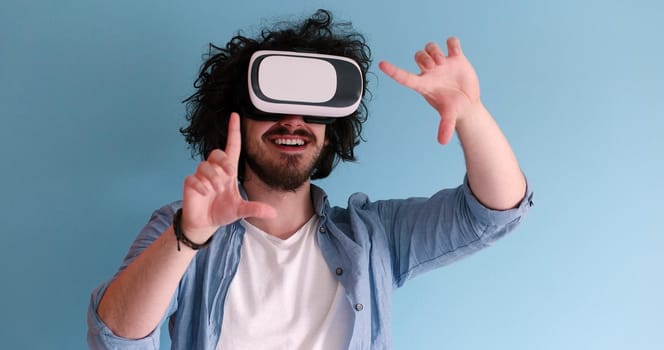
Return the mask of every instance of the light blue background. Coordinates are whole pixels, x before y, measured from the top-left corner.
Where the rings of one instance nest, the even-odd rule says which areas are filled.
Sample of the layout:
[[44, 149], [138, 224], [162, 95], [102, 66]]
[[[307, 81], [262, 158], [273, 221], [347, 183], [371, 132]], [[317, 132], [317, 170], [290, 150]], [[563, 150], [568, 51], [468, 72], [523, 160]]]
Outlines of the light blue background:
[[483, 100], [506, 133], [536, 193], [534, 210], [519, 230], [479, 254], [416, 279], [395, 294], [393, 335], [396, 349], [663, 349], [664, 300], [662, 204], [664, 171], [662, 134], [664, 5], [657, 1], [397, 1], [180, 1], [34, 1], [4, 0], [0, 8], [0, 147], [2, 167], [0, 174], [0, 277], [0, 347], [7, 349], [85, 349], [85, 317], [90, 291], [114, 273], [133, 238], [155, 208], [180, 196], [182, 180], [195, 166], [177, 129], [184, 124], [182, 99], [188, 96], [208, 41], [223, 45], [239, 28], [253, 34], [261, 23], [308, 14], [318, 7], [330, 8], [341, 19], [349, 19], [367, 36], [375, 58], [370, 119], [365, 128], [368, 142], [358, 147], [359, 163], [342, 165], [322, 184], [335, 204], [343, 204], [350, 193], [361, 190], [375, 199], [431, 194], [439, 188], [455, 186], [463, 180], [464, 164], [457, 140], [445, 148], [436, 144], [437, 117], [420, 96], [393, 83], [377, 70], [377, 61], [383, 58], [413, 70], [412, 55], [428, 41], [443, 42], [447, 36], [457, 35], [480, 77]]

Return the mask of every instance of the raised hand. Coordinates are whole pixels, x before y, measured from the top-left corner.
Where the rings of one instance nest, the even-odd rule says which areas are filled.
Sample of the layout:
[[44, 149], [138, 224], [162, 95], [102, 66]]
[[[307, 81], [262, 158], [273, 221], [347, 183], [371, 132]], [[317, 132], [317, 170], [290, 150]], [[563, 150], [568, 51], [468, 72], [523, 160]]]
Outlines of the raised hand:
[[385, 61], [380, 62], [379, 67], [383, 72], [399, 83], [414, 90], [423, 96], [429, 104], [437, 110], [441, 119], [438, 132], [438, 143], [447, 144], [450, 140], [455, 129], [456, 122], [459, 118], [463, 118], [472, 106], [480, 102], [480, 91], [477, 76], [472, 66], [462, 52], [459, 40], [455, 38], [448, 38], [447, 43], [448, 56], [445, 55], [436, 43], [428, 43], [423, 50], [418, 51], [415, 55], [415, 61], [421, 71], [417, 75], [397, 67], [390, 63]]
[[237, 171], [241, 148], [241, 139], [239, 115], [233, 112], [229, 119], [227, 144], [224, 152], [218, 149], [211, 152], [206, 161], [200, 163], [195, 173], [187, 177], [184, 182], [182, 228], [188, 238], [196, 243], [203, 243], [221, 226], [246, 217], [271, 218], [276, 216], [276, 210], [269, 205], [259, 202], [246, 201], [241, 197], [238, 186]]

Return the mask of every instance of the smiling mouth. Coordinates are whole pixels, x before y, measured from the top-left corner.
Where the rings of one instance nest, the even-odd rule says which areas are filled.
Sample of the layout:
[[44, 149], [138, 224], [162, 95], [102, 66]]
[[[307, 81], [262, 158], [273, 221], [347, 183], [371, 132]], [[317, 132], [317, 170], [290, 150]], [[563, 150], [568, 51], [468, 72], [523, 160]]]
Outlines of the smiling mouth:
[[315, 143], [316, 139], [314, 135], [304, 129], [289, 130], [283, 126], [277, 124], [277, 125], [263, 135], [264, 140], [282, 149], [302, 150], [311, 143]]
[[282, 146], [286, 146], [295, 147], [303, 146], [307, 143], [303, 140], [299, 139], [278, 138], [273, 140], [274, 144]]

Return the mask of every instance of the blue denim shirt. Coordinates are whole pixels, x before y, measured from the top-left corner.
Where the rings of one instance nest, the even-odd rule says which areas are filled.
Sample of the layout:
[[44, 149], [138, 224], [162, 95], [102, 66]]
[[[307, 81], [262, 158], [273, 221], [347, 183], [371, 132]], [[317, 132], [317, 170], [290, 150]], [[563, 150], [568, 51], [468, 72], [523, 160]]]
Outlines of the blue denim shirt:
[[[363, 193], [350, 195], [347, 208], [330, 207], [324, 191], [312, 184], [312, 194], [315, 211], [321, 217], [317, 235], [320, 247], [332, 273], [344, 287], [355, 317], [349, 349], [391, 349], [391, 313], [392, 291], [414, 276], [449, 263], [483, 248], [512, 230], [522, 219], [532, 205], [532, 193], [529, 188], [518, 208], [504, 211], [494, 211], [483, 206], [471, 192], [466, 179], [460, 187], [440, 191], [430, 198], [372, 201]], [[219, 228], [209, 246], [199, 251], [188, 267], [177, 288], [162, 321], [168, 319], [173, 349], [215, 349], [219, 339], [226, 295], [239, 263], [244, 230], [238, 222]], [[110, 280], [93, 291], [88, 312], [88, 343], [92, 349], [159, 349], [159, 326], [144, 339], [130, 340], [116, 336], [98, 317], [96, 310]], [[120, 269], [122, 270], [170, 225], [175, 211], [181, 206], [181, 202], [174, 202], [155, 211], [149, 222], [134, 241]]]

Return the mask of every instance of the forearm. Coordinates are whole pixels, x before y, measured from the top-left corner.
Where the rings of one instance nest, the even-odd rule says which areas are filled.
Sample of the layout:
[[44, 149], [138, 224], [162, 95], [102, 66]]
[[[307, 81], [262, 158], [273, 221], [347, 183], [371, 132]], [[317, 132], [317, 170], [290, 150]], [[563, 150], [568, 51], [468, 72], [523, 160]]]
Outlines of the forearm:
[[124, 338], [137, 339], [145, 337], [157, 327], [167, 308], [181, 278], [196, 252], [181, 244], [181, 251], [177, 250], [177, 243], [171, 226], [156, 240], [147, 248], [124, 270], [117, 277], [109, 286], [104, 295], [97, 310], [99, 316], [110, 329], [117, 335]]
[[481, 203], [492, 209], [503, 210], [515, 207], [523, 198], [526, 188], [525, 179], [521, 171], [515, 156], [507, 140], [490, 114], [482, 104], [478, 102], [470, 108], [467, 114], [457, 120], [456, 130], [464, 151], [468, 180], [473, 193]]

